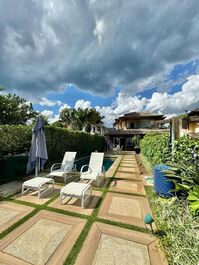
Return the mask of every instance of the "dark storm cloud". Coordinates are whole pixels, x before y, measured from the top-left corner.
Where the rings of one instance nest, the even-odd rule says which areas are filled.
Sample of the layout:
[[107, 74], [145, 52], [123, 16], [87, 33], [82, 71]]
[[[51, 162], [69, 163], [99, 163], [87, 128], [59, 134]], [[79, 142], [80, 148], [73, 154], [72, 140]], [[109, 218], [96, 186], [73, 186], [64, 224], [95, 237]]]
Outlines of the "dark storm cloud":
[[140, 91], [151, 84], [155, 85], [161, 81], [157, 77], [174, 64], [187, 61], [199, 56], [198, 44], [199, 40], [199, 1], [177, 1], [169, 0], [164, 3], [160, 1], [125, 0], [97, 1], [92, 0], [88, 1], [71, 1], [57, 0], [51, 1], [43, 0], [0, 0], [0, 84], [25, 95], [32, 95], [45, 93], [51, 90], [60, 90], [67, 84], [73, 83], [81, 89], [100, 94], [109, 94], [115, 85], [125, 86], [129, 90], [136, 92]]

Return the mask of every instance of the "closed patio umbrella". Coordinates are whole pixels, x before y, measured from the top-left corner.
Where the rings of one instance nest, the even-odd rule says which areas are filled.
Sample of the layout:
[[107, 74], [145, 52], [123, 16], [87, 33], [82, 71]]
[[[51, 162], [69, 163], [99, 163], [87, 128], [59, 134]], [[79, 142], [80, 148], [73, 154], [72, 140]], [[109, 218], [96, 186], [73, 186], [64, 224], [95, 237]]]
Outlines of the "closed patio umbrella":
[[38, 117], [32, 131], [32, 138], [31, 145], [27, 167], [27, 173], [30, 173], [35, 167], [35, 176], [38, 176], [39, 171], [41, 171], [42, 170], [44, 165], [48, 158], [47, 152], [45, 135], [44, 130], [44, 125], [43, 121], [41, 117]]

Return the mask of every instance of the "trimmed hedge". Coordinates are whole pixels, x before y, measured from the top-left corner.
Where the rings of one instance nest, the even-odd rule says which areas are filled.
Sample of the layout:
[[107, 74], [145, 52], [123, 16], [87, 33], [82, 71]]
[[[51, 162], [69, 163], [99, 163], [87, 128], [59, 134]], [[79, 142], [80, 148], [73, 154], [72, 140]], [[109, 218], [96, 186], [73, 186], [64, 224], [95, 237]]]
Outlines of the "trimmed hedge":
[[163, 133], [165, 134], [148, 134], [144, 136], [140, 143], [141, 151], [148, 160], [152, 165], [164, 163], [171, 159], [171, 154], [169, 144], [169, 134], [167, 133]]
[[[74, 131], [70, 131], [66, 129], [47, 126], [45, 129], [46, 141], [47, 145], [48, 157], [47, 166], [57, 162], [61, 162], [66, 151], [77, 151], [77, 157], [80, 157], [88, 155], [95, 150], [100, 151], [104, 151], [104, 137], [97, 135], [92, 135], [87, 133]], [[0, 172], [2, 172], [2, 165], [5, 161], [4, 157], [8, 155], [16, 155], [29, 152], [31, 143], [32, 133], [32, 127], [19, 125], [20, 126], [8, 125], [1, 125], [0, 128]], [[13, 176], [6, 181], [14, 180], [18, 177]], [[1, 180], [3, 177], [1, 175]]]
[[174, 156], [175, 162], [180, 162], [184, 161], [191, 162], [193, 161], [193, 153], [199, 155], [199, 139], [190, 137], [191, 136], [184, 135], [184, 136], [180, 138], [175, 142], [174, 149]]
[[[140, 147], [141, 145], [141, 151], [151, 164], [152, 165], [158, 164], [165, 163], [172, 160], [171, 153], [170, 142], [170, 138], [168, 133], [164, 133], [166, 134], [151, 134], [145, 135], [141, 142]], [[190, 137], [185, 135], [177, 140], [174, 144], [174, 162], [178, 163], [183, 161], [192, 162], [193, 160], [193, 152], [199, 156], [199, 139]]]

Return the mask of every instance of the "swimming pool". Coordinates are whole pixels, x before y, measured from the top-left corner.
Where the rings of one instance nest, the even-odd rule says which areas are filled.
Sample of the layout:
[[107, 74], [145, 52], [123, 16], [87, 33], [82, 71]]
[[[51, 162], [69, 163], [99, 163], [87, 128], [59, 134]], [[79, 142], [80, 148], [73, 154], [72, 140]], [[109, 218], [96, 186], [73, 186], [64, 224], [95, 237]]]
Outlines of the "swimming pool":
[[[105, 171], [107, 171], [115, 161], [117, 159], [114, 157], [104, 157], [103, 163], [103, 167]], [[79, 159], [76, 161], [75, 162], [77, 171], [80, 171], [82, 166], [84, 165], [88, 165], [89, 163], [89, 161], [90, 157], [86, 157], [86, 158]]]

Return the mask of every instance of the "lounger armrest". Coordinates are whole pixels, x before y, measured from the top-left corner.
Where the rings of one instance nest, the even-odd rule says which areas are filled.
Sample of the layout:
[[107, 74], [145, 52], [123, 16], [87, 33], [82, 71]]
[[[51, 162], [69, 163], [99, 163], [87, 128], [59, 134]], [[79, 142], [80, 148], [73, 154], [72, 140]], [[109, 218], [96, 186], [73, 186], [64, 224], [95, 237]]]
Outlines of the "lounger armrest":
[[61, 163], [56, 163], [52, 165], [51, 168], [51, 173], [54, 169], [54, 168], [59, 166], [59, 169], [61, 167]]
[[72, 170], [76, 170], [75, 171], [77, 170], [76, 165], [74, 162]]
[[[68, 168], [69, 169], [71, 169], [70, 165], [65, 165], [64, 168], [64, 170], [62, 171], [67, 172]], [[71, 171], [72, 170], [70, 170], [70, 171]]]
[[93, 172], [92, 171], [89, 167], [89, 165], [83, 165], [81, 168], [80, 173], [83, 173], [83, 169], [86, 167], [88, 167], [88, 171], [91, 171], [89, 173]]

